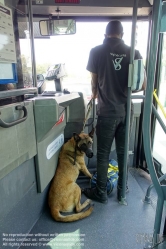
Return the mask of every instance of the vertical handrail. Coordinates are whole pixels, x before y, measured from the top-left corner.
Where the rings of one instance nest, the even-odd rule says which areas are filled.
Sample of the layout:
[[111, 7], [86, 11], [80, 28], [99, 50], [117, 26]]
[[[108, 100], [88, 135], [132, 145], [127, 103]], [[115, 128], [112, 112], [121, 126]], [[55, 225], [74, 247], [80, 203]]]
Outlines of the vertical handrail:
[[159, 31], [160, 33], [160, 27], [162, 8], [162, 1], [160, 0], [155, 0], [153, 6], [152, 25], [152, 29], [150, 41], [149, 60], [148, 66], [147, 69], [147, 86], [145, 99], [144, 103], [143, 126], [143, 140], [146, 160], [151, 177], [153, 183], [155, 188], [158, 195], [158, 198], [156, 212], [153, 235], [154, 239], [153, 243], [156, 244], [157, 242], [157, 236], [160, 232], [161, 221], [164, 199], [164, 194], [157, 176], [153, 161], [151, 143], [150, 129], [151, 125], [152, 100], [154, 84], [155, 74], [157, 54], [156, 52], [157, 50]]
[[33, 84], [34, 82], [33, 86], [36, 87], [37, 87], [37, 82], [36, 71], [36, 67], [35, 52], [34, 39], [33, 24], [33, 18], [32, 5], [32, 1], [30, 0], [28, 0], [28, 4], [29, 20], [29, 26], [30, 36], [31, 50], [31, 54], [32, 68]]
[[[127, 173], [128, 155], [129, 137], [130, 121], [131, 103], [131, 87], [128, 87], [128, 91], [127, 106], [126, 123], [125, 141], [124, 161], [124, 169], [123, 180], [122, 191], [122, 195], [120, 203], [126, 205], [127, 205], [127, 202], [125, 201], [126, 193], [126, 187]], [[137, 20], [137, 12], [138, 4], [139, 0], [135, 0], [134, 3], [133, 9], [132, 24], [131, 41], [130, 59], [130, 64], [133, 64], [134, 57], [135, 41], [136, 22]]]

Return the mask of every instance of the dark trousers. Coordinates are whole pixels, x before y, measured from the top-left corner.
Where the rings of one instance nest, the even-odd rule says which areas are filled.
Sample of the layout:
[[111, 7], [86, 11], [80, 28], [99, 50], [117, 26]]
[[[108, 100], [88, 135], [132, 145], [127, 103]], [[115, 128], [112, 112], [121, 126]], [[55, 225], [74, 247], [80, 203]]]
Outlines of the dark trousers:
[[[124, 169], [124, 158], [125, 140], [126, 118], [124, 117], [115, 118], [101, 117], [99, 115], [97, 122], [96, 130], [97, 140], [97, 188], [102, 192], [104, 192], [106, 187], [107, 181], [107, 176], [109, 160], [109, 155], [110, 153], [113, 140], [115, 137], [116, 150], [117, 154], [118, 166], [119, 170], [118, 187], [121, 188], [122, 186], [123, 175]], [[132, 118], [133, 116], [131, 114], [131, 125], [132, 123]], [[130, 130], [131, 132], [131, 127]]]

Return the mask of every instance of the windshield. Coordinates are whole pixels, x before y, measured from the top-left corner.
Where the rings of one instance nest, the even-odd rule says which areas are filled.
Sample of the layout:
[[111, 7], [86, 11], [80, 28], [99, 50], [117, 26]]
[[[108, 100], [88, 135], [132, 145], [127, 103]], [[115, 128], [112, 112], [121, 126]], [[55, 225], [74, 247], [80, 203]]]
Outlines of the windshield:
[[[86, 69], [88, 59], [91, 48], [96, 46], [102, 44], [104, 39], [105, 29], [108, 22], [76, 22], [76, 34], [68, 36], [58, 36], [50, 37], [50, 39], [35, 39], [35, 46], [36, 66], [37, 74], [41, 74], [45, 75], [48, 68], [52, 65], [60, 63], [65, 63], [66, 70], [67, 72], [67, 76], [63, 78], [62, 85], [63, 89], [68, 89], [69, 92], [75, 91], [82, 92], [89, 97], [91, 94], [91, 82], [90, 73]], [[145, 63], [146, 59], [147, 40], [148, 32], [148, 22], [143, 21], [137, 23], [136, 36], [136, 49], [138, 49], [143, 57]], [[132, 22], [122, 22], [124, 29], [124, 34], [123, 39], [126, 44], [130, 46]], [[23, 56], [25, 60], [29, 60], [29, 52], [26, 47], [26, 40], [21, 39], [21, 51]], [[48, 81], [46, 90], [55, 90], [55, 86], [54, 82]]]

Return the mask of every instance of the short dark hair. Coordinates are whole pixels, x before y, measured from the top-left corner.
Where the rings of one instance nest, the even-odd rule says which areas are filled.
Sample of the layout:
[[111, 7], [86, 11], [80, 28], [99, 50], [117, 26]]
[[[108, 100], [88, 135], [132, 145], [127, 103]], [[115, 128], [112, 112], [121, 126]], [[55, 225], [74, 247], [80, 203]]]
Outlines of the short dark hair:
[[118, 35], [123, 33], [123, 27], [120, 21], [118, 20], [113, 20], [109, 22], [106, 27], [106, 34], [109, 35]]

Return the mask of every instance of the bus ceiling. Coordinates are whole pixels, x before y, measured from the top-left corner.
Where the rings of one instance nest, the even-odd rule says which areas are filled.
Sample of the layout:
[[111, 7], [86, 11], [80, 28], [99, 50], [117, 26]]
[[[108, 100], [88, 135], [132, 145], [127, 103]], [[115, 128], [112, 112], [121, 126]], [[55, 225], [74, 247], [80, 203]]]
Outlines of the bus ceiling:
[[[57, 15], [56, 9], [59, 7], [61, 11], [60, 12], [60, 16], [73, 16], [71, 17], [78, 16], [97, 16], [106, 17], [110, 16], [114, 17], [119, 16], [132, 16], [133, 6], [133, 0], [124, 0], [126, 1], [118, 0], [91, 0], [89, 5], [89, 0], [81, 0], [79, 4], [65, 4], [67, 3], [59, 4], [55, 3], [55, 0], [45, 0], [39, 1], [35, 0], [37, 1], [32, 1], [33, 8], [33, 12], [34, 16], [38, 16], [38, 17], [42, 16], [45, 17], [51, 14], [51, 15], [56, 17]], [[153, 0], [140, 0], [138, 6], [138, 16], [148, 16], [151, 11], [153, 2]], [[25, 1], [21, 0], [19, 1], [19, 5], [16, 7], [21, 11], [25, 12], [24, 6], [21, 4]], [[39, 3], [40, 1], [40, 4], [36, 4]]]

